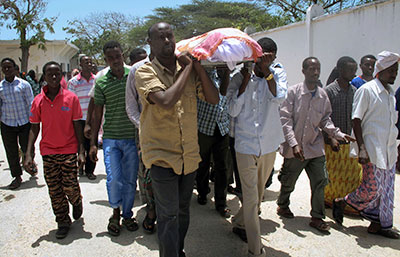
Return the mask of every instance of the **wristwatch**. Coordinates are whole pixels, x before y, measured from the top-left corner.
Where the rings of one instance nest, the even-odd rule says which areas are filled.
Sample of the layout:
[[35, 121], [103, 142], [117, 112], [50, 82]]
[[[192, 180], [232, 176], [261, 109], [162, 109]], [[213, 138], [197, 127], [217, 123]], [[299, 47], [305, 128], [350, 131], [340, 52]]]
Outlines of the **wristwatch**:
[[269, 81], [273, 79], [274, 78], [272, 73], [270, 73], [269, 76], [265, 77], [266, 80]]

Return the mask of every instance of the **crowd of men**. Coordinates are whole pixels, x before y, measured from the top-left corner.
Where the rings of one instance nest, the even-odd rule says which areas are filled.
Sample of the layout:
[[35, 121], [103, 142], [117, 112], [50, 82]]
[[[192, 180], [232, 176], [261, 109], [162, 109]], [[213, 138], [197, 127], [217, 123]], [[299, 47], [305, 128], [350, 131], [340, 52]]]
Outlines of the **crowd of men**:
[[329, 85], [323, 88], [320, 79], [321, 62], [315, 57], [307, 57], [302, 64], [303, 82], [288, 87], [284, 66], [275, 61], [278, 48], [271, 38], [263, 38], [258, 41], [264, 54], [254, 63], [232, 72], [225, 67], [204, 67], [188, 53], [176, 56], [174, 32], [169, 24], [161, 22], [153, 25], [148, 31], [149, 57], [143, 49], [135, 49], [130, 56], [132, 66], [124, 65], [123, 50], [118, 42], [110, 41], [104, 45], [103, 52], [108, 68], [94, 72], [91, 56], [80, 57], [80, 71], [63, 86], [61, 65], [52, 61], [43, 66], [43, 83], [36, 82], [34, 73], [26, 76], [26, 81], [17, 76], [15, 60], [4, 58], [0, 63], [5, 77], [0, 84], [0, 102], [1, 134], [13, 180], [8, 188], [17, 189], [21, 184], [20, 147], [25, 170], [34, 177], [37, 173], [34, 145], [41, 128], [40, 153], [43, 159], [43, 170], [58, 228], [55, 236], [60, 239], [67, 237], [70, 227], [69, 202], [73, 207], [72, 215], [75, 220], [81, 218], [83, 207], [77, 172], [94, 180], [99, 141], [102, 145], [107, 179], [108, 201], [113, 210], [107, 226], [108, 232], [113, 236], [118, 236], [123, 226], [131, 232], [140, 228], [132, 212], [138, 179], [141, 196], [147, 204], [147, 213], [142, 225], [145, 232], [152, 233], [157, 229], [160, 256], [185, 257], [184, 241], [190, 222], [189, 206], [194, 185], [198, 191], [197, 201], [201, 206], [206, 204], [210, 193], [209, 180], [214, 180], [215, 209], [224, 219], [232, 215], [226, 203], [227, 191], [236, 193], [241, 201], [241, 208], [232, 218], [233, 232], [248, 245], [248, 256], [266, 256], [265, 248], [261, 242], [259, 216], [264, 190], [272, 172], [277, 150], [285, 158], [278, 176], [281, 186], [277, 202], [277, 214], [284, 218], [296, 217], [290, 209], [290, 197], [300, 173], [305, 170], [310, 180], [311, 190], [310, 226], [321, 231], [327, 231], [331, 228], [325, 221], [325, 205], [333, 207], [333, 216], [340, 225], [345, 213], [357, 214], [371, 221], [368, 232], [396, 239], [400, 236], [393, 228], [394, 181], [397, 157], [396, 139], [398, 135], [396, 101], [391, 87], [396, 79], [400, 55], [383, 50], [377, 57], [366, 55], [361, 60], [362, 75], [355, 77], [358, 63], [347, 55], [339, 59]]

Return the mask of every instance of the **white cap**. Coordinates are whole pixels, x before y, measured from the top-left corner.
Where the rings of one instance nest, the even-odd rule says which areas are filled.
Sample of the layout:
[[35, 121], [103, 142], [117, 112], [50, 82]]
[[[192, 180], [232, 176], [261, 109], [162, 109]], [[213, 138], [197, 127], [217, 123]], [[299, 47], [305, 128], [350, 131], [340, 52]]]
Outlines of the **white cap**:
[[374, 78], [380, 72], [388, 68], [397, 62], [399, 62], [400, 60], [400, 56], [399, 54], [387, 51], [382, 51], [382, 52], [378, 54], [377, 61], [376, 59], [375, 66], [373, 76]]

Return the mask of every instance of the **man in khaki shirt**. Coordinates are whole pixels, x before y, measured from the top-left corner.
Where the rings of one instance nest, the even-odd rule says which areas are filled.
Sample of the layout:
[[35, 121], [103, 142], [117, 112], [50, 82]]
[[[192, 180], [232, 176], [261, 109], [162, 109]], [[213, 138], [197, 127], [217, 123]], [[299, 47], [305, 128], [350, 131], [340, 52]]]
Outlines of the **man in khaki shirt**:
[[210, 80], [199, 62], [192, 60], [189, 55], [184, 54], [178, 57], [174, 55], [175, 45], [175, 39], [172, 29], [169, 24], [161, 22], [154, 25], [148, 31], [149, 37], [148, 42], [155, 57], [153, 61], [140, 67], [136, 73], [136, 85], [142, 102], [143, 110], [141, 114], [139, 137], [145, 166], [150, 169], [156, 205], [160, 256], [184, 256], [184, 240], [189, 224], [189, 210], [196, 170], [200, 161], [199, 149], [197, 135], [197, 103], [196, 96], [212, 104], [217, 104], [219, 100], [218, 92]]

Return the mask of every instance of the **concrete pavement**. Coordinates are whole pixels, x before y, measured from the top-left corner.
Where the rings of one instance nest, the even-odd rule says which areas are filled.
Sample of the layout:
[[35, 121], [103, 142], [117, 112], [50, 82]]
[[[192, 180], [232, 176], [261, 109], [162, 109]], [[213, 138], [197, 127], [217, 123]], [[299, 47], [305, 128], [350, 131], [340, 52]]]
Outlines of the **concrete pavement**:
[[[35, 159], [39, 166], [39, 173], [37, 177], [31, 177], [24, 172], [22, 186], [16, 191], [7, 190], [7, 185], [12, 181], [3, 146], [0, 147], [0, 209], [2, 216], [0, 220], [0, 256], [150, 256], [158, 256], [157, 236], [145, 234], [141, 226], [145, 213], [144, 207], [137, 195], [135, 202], [134, 212], [140, 223], [140, 229], [134, 233], [123, 229], [120, 237], [110, 237], [107, 232], [107, 223], [112, 211], [108, 204], [105, 183], [106, 179], [102, 151], [98, 153], [99, 160], [96, 170], [97, 180], [91, 181], [83, 176], [79, 178], [84, 202], [84, 217], [74, 222], [67, 238], [60, 240], [55, 239], [56, 225], [52, 211], [46, 185], [43, 177], [42, 162], [37, 146]], [[343, 229], [336, 225], [331, 217], [331, 209], [327, 210], [327, 220], [331, 226], [330, 234], [323, 234], [309, 226], [310, 198], [309, 182], [305, 172], [303, 172], [291, 197], [291, 208], [296, 217], [290, 220], [280, 219], [276, 212], [276, 200], [280, 185], [275, 174], [273, 185], [265, 193], [260, 222], [263, 243], [267, 248], [267, 256], [400, 256], [400, 240], [393, 240], [368, 234], [366, 229], [370, 222], [357, 218], [345, 218]], [[185, 243], [187, 257], [238, 257], [247, 256], [247, 245], [231, 232], [232, 227], [229, 219], [222, 219], [214, 209], [213, 199], [209, 200], [206, 206], [198, 206], [194, 189], [191, 206], [191, 223]], [[235, 195], [228, 195], [228, 206], [235, 214], [241, 204]], [[394, 227], [400, 227], [399, 197], [395, 198]], [[399, 175], [396, 175], [396, 197], [400, 191]], [[278, 157], [274, 169], [279, 170], [283, 158]]]

